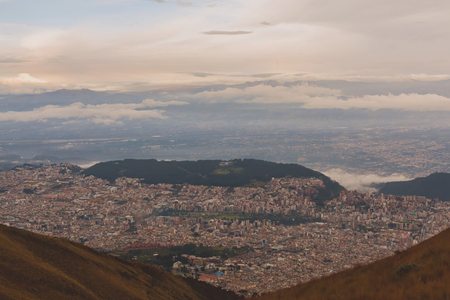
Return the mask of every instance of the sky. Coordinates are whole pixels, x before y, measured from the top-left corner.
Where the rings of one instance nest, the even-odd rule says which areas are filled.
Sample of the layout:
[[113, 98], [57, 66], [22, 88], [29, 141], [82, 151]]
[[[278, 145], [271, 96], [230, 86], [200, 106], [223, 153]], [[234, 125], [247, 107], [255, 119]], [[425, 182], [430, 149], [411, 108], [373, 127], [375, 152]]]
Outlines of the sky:
[[399, 0], [395, 1], [345, 0], [334, 1], [320, 0], [203, 0], [38, 0], [0, 0], [0, 84], [6, 92], [30, 91], [37, 88], [52, 89], [62, 88], [131, 89], [139, 85], [147, 87], [212, 83], [231, 83], [257, 78], [272, 78], [285, 81], [299, 78], [396, 81], [401, 80], [416, 80], [429, 81], [450, 79], [450, 2], [446, 0]]
[[[54, 119], [63, 121], [88, 120], [96, 124], [120, 123], [124, 120], [165, 119], [165, 108], [193, 103], [229, 103], [267, 105], [292, 105], [308, 110], [386, 110], [408, 112], [450, 112], [450, 2], [446, 0], [398, 0], [394, 1], [344, 0], [335, 1], [317, 0], [191, 0], [0, 0], [0, 122], [38, 122]], [[2, 99], [2, 95], [43, 93], [60, 89], [89, 89], [97, 91], [136, 92], [157, 91], [157, 97], [150, 93], [133, 102], [111, 103], [74, 101], [70, 103], [55, 102], [51, 99], [18, 111], [13, 100]], [[329, 80], [340, 80], [341, 85], [330, 84]], [[382, 84], [374, 86], [361, 86], [361, 83]], [[160, 100], [169, 101], [162, 106]]]

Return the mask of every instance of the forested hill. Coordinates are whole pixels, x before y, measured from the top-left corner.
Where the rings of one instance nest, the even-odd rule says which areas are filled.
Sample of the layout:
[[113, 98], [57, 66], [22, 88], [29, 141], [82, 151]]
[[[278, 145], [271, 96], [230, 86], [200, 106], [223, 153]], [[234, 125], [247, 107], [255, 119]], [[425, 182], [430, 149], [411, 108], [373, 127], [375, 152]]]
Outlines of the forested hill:
[[342, 186], [328, 177], [321, 173], [297, 164], [284, 164], [252, 159], [239, 159], [227, 161], [215, 160], [183, 161], [158, 161], [153, 159], [145, 160], [126, 159], [126, 160], [99, 163], [83, 171], [85, 175], [91, 175], [111, 181], [121, 177], [140, 178], [143, 182], [153, 184], [163, 183], [176, 184], [187, 184], [213, 186], [223, 186], [234, 187], [245, 186], [257, 183], [267, 182], [274, 178], [290, 177], [301, 178], [316, 178], [320, 179], [324, 182], [325, 187], [321, 192], [317, 200], [326, 200], [335, 197], [343, 190]]
[[425, 196], [429, 198], [437, 198], [444, 201], [450, 201], [450, 173], [435, 173], [426, 177], [418, 178], [410, 181], [398, 182], [391, 182], [383, 184], [379, 190], [381, 193], [397, 195], [410, 195]]

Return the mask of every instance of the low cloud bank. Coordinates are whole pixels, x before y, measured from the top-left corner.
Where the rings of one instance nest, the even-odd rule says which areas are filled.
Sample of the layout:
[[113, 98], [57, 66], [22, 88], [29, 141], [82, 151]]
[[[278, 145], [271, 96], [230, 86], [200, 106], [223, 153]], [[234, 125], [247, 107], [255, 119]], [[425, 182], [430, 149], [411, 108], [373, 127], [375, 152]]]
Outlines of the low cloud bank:
[[97, 124], [109, 125], [119, 123], [124, 120], [165, 119], [164, 111], [156, 108], [159, 108], [176, 105], [184, 105], [188, 103], [177, 101], [158, 101], [150, 99], [146, 99], [139, 103], [126, 103], [108, 104], [90, 105], [77, 102], [66, 106], [50, 105], [43, 106], [29, 111], [14, 111], [0, 112], [0, 122], [10, 121], [17, 122], [24, 122], [47, 121], [52, 119], [65, 120], [87, 120]]
[[411, 178], [403, 174], [397, 174], [385, 175], [365, 173], [354, 173], [338, 168], [334, 168], [322, 172], [334, 180], [338, 181], [342, 185], [347, 189], [361, 191], [361, 192], [374, 191], [373, 185], [386, 182], [395, 181], [401, 181], [410, 180]]
[[338, 89], [333, 89], [307, 83], [293, 85], [278, 85], [262, 84], [240, 88], [241, 87], [232, 87], [221, 90], [201, 92], [195, 95], [196, 99], [213, 102], [227, 102], [248, 103], [271, 104], [297, 104], [306, 109], [339, 109], [346, 110], [353, 109], [380, 110], [385, 109], [407, 111], [425, 112], [444, 111], [450, 112], [450, 99], [446, 97], [434, 94], [427, 94], [407, 93], [397, 94], [367, 95], [359, 97], [347, 97]]
[[304, 102], [304, 108], [317, 109], [325, 109], [329, 108], [342, 109], [360, 109], [375, 110], [386, 109], [408, 111], [421, 111], [425, 112], [442, 111], [450, 111], [450, 99], [445, 97], [434, 94], [404, 94], [396, 95], [389, 94], [385, 95], [368, 95], [361, 97], [345, 99], [346, 100], [320, 98], [313, 101]]

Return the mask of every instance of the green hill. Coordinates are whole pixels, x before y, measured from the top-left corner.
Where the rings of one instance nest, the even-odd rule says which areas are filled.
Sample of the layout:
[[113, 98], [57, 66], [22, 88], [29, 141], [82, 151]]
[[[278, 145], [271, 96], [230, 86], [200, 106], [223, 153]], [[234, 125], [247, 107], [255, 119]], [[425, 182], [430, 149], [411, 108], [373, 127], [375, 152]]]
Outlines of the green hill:
[[333, 181], [328, 177], [321, 173], [307, 168], [297, 164], [283, 164], [251, 159], [238, 159], [229, 161], [211, 160], [187, 161], [158, 161], [153, 159], [147, 160], [143, 160], [125, 159], [127, 160], [105, 162], [99, 163], [83, 171], [85, 175], [91, 175], [111, 181], [121, 177], [141, 178], [143, 182], [153, 184], [163, 183], [237, 187], [263, 182], [267, 182], [274, 178], [288, 177], [307, 178], [317, 178], [323, 180], [325, 187], [320, 193], [317, 200], [326, 200], [337, 196], [344, 188], [337, 183]]
[[401, 300], [445, 300], [450, 299], [450, 229], [426, 241], [394, 256], [363, 266], [352, 269], [290, 288], [263, 295], [253, 300], [360, 300], [377, 300], [382, 299]]
[[450, 201], [450, 173], [435, 173], [426, 177], [418, 178], [410, 181], [398, 182], [392, 182], [386, 183], [381, 185], [379, 192], [386, 194], [399, 195], [410, 195], [425, 196], [429, 198], [437, 198], [444, 201]]
[[91, 300], [108, 299], [129, 300], [133, 299], [170, 300], [207, 300], [211, 299], [226, 300], [240, 299], [236, 295], [196, 281], [184, 279], [165, 272], [157, 267], [128, 263], [111, 256], [100, 254], [84, 246], [61, 239], [47, 237], [0, 225], [0, 299], [4, 300], [23, 299], [29, 300], [48, 299], [76, 299]]

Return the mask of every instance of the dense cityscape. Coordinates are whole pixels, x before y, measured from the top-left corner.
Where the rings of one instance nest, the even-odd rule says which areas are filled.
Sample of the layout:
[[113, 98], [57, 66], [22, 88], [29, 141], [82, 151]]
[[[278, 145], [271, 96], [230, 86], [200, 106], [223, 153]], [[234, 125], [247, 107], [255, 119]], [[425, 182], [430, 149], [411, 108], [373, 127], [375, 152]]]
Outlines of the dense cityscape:
[[[163, 184], [151, 185], [141, 183], [138, 179], [120, 178], [112, 182], [81, 174], [77, 165], [59, 164], [38, 167], [24, 166], [0, 173], [0, 223], [52, 236], [63, 237], [102, 251], [113, 253], [137, 253], [141, 250], [148, 251], [192, 244], [198, 246], [233, 250], [234, 255], [183, 255], [170, 262], [171, 272], [198, 279], [246, 295], [265, 292], [287, 287], [361, 264], [367, 263], [403, 250], [438, 233], [447, 228], [450, 220], [450, 203], [418, 196], [401, 197], [344, 190], [339, 196], [322, 204], [314, 200], [323, 182], [314, 178], [274, 178], [269, 183], [246, 187], [217, 187]], [[142, 260], [137, 254], [131, 259]]]

